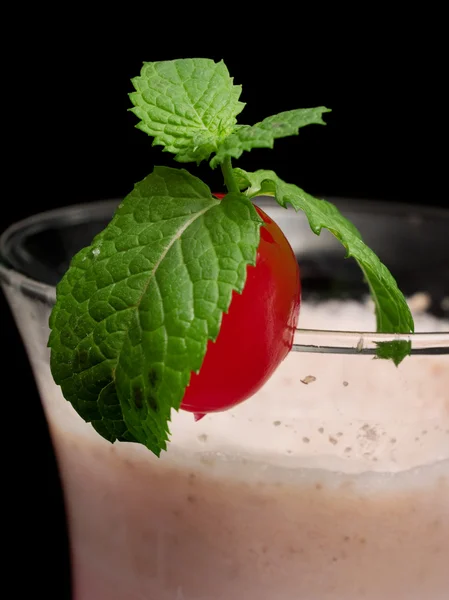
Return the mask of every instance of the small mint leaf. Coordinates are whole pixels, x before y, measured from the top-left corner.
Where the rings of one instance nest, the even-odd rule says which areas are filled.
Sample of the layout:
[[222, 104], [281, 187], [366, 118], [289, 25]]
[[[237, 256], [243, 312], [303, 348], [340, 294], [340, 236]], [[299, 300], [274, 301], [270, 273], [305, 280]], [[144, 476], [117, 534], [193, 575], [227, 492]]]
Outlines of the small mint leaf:
[[240, 193], [228, 194], [220, 203], [205, 184], [184, 170], [159, 167], [134, 188], [118, 208], [110, 224], [85, 248], [74, 257], [70, 267], [57, 287], [57, 300], [50, 319], [51, 367], [54, 379], [78, 413], [106, 438], [141, 442], [158, 455], [166, 446], [171, 409], [179, 409], [191, 372], [200, 370], [209, 340], [215, 340], [219, 332], [223, 312], [228, 310], [234, 290], [241, 293], [245, 283], [247, 266], [255, 264], [261, 221], [252, 203]]
[[[251, 187], [251, 181], [247, 178], [245, 173], [242, 169], [238, 168], [234, 168], [232, 171], [235, 182], [239, 190], [246, 193], [247, 196], [252, 197], [248, 192]], [[269, 190], [274, 190], [273, 185]], [[271, 192], [270, 195], [274, 195]]]
[[233, 131], [236, 123], [236, 117], [244, 107], [244, 103], [240, 102], [241, 86], [235, 86], [223, 61], [217, 63], [209, 59], [180, 59], [169, 61], [144, 63], [140, 75], [132, 80], [135, 91], [129, 95], [134, 106], [131, 110], [140, 120], [137, 127], [154, 138], [153, 145], [162, 145], [166, 151], [176, 154], [175, 159], [180, 162], [199, 162], [209, 158], [210, 154], [216, 150], [219, 142]]
[[[347, 257], [353, 257], [361, 268], [368, 284], [375, 304], [377, 327], [377, 332], [394, 333], [409, 333], [414, 331], [414, 322], [406, 301], [395, 280], [387, 268], [364, 242], [355, 226], [342, 215], [334, 205], [327, 201], [314, 198], [295, 185], [284, 182], [272, 171], [261, 170], [253, 173], [249, 173], [240, 169], [235, 169], [234, 172], [241, 185], [246, 181], [250, 184], [246, 193], [249, 198], [263, 194], [274, 195], [278, 203], [285, 208], [288, 203], [296, 210], [303, 210], [313, 232], [319, 236], [322, 228], [328, 229], [343, 245], [347, 251]], [[411, 352], [407, 341], [383, 342], [379, 354], [379, 358], [392, 358], [396, 363]]]
[[237, 126], [234, 132], [221, 142], [215, 155], [209, 163], [213, 169], [227, 158], [239, 158], [244, 151], [249, 151], [254, 148], [273, 148], [275, 138], [276, 139], [299, 134], [299, 129], [307, 125], [314, 124], [325, 124], [322, 118], [322, 114], [331, 111], [324, 107], [316, 107], [318, 108], [300, 109], [287, 111], [271, 116], [252, 126], [242, 125]]
[[411, 351], [411, 341], [399, 340], [393, 340], [395, 341], [381, 342], [376, 342], [377, 348], [376, 354], [377, 358], [391, 359], [397, 367], [406, 356], [410, 355]]

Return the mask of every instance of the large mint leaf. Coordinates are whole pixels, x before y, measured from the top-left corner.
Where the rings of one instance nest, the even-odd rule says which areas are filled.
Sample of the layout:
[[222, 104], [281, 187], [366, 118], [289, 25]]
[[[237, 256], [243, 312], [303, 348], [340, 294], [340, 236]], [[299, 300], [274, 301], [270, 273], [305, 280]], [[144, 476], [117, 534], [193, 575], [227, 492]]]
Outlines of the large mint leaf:
[[222, 315], [229, 307], [233, 290], [241, 293], [245, 282], [247, 265], [255, 264], [261, 222], [251, 202], [239, 193], [227, 195], [221, 202], [214, 198], [206, 185], [184, 170], [159, 167], [136, 186], [119, 207], [110, 224], [85, 248], [74, 257], [69, 269], [57, 287], [57, 301], [50, 318], [51, 368], [55, 381], [80, 415], [108, 439], [138, 440], [158, 455], [166, 446], [171, 409], [179, 408], [192, 371], [199, 372], [209, 340], [215, 340], [219, 331]]
[[137, 127], [154, 138], [154, 145], [164, 145], [164, 150], [176, 154], [175, 159], [181, 162], [199, 162], [208, 158], [217, 147], [219, 142], [233, 131], [237, 116], [245, 105], [239, 101], [242, 86], [235, 86], [223, 61], [217, 63], [209, 59], [180, 59], [169, 61], [144, 63], [139, 77], [134, 78], [132, 82], [136, 91], [129, 95], [134, 106], [131, 110], [140, 120]]
[[[363, 241], [359, 232], [338, 210], [333, 204], [327, 201], [314, 198], [295, 185], [289, 184], [280, 179], [273, 171], [261, 170], [251, 173], [236, 168], [234, 172], [240, 189], [246, 189], [247, 197], [253, 197], [262, 194], [274, 195], [278, 203], [285, 208], [288, 203], [296, 210], [303, 210], [313, 232], [319, 236], [322, 228], [328, 229], [346, 248], [347, 257], [352, 257], [356, 260], [363, 272], [375, 304], [377, 331], [388, 333], [409, 333], [414, 331], [414, 322], [406, 301], [395, 280], [387, 268]], [[397, 365], [410, 351], [410, 343], [405, 341], [383, 342], [378, 354], [378, 358], [391, 358]]]
[[243, 125], [236, 128], [235, 132], [225, 139], [219, 146], [216, 154], [212, 159], [210, 163], [213, 168], [220, 164], [227, 158], [239, 158], [244, 151], [249, 151], [254, 148], [273, 148], [275, 138], [276, 139], [294, 135], [298, 135], [299, 129], [307, 125], [314, 124], [325, 124], [322, 118], [322, 114], [331, 111], [324, 107], [318, 107], [316, 108], [300, 109], [287, 111], [271, 116], [252, 126]]

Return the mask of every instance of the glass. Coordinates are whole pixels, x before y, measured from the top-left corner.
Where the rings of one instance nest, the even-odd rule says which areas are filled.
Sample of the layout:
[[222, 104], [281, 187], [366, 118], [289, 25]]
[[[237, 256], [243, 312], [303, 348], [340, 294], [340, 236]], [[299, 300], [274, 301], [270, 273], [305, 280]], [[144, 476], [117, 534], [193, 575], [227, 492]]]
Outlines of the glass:
[[[301, 215], [281, 209], [265, 197], [256, 201], [281, 225], [299, 258], [303, 284], [302, 328], [296, 332], [294, 349], [258, 395], [230, 411], [207, 416], [196, 424], [190, 413], [174, 413], [170, 448], [159, 460], [139, 444], [107, 442], [81, 420], [53, 382], [49, 368], [48, 317], [55, 298], [54, 285], [66, 269], [72, 255], [106, 225], [118, 200], [54, 210], [25, 220], [7, 229], [0, 241], [2, 285], [28, 353], [48, 421], [63, 484], [70, 539], [75, 600], [381, 600], [443, 600], [449, 588], [449, 322], [421, 315], [424, 332], [403, 337], [356, 331], [366, 289], [356, 264], [342, 260], [344, 254], [331, 235], [313, 236]], [[449, 274], [449, 216], [447, 211], [341, 200], [334, 200], [388, 265], [406, 294], [425, 293], [414, 297], [418, 309], [429, 305], [434, 317], [448, 318]], [[412, 340], [412, 354], [397, 369], [391, 361], [373, 360], [377, 342], [393, 339]], [[354, 309], [350, 316], [335, 301], [335, 297]]]

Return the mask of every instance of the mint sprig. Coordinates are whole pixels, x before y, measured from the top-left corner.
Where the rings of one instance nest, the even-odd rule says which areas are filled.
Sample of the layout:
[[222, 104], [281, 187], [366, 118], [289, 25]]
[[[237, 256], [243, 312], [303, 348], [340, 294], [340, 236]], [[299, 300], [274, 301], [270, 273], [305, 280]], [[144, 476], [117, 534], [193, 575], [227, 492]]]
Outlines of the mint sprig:
[[[171, 411], [179, 409], [192, 373], [200, 371], [209, 341], [217, 339], [223, 313], [228, 311], [234, 291], [241, 293], [245, 285], [247, 265], [255, 265], [262, 223], [250, 199], [259, 194], [273, 194], [280, 205], [304, 211], [315, 234], [324, 227], [330, 230], [354, 257], [362, 269], [375, 302], [378, 331], [405, 333], [413, 331], [413, 321], [406, 303], [389, 271], [364, 243], [359, 232], [331, 203], [313, 198], [298, 187], [284, 182], [272, 171], [246, 172], [232, 167], [231, 161], [252, 148], [271, 147], [277, 138], [298, 134], [300, 128], [310, 124], [325, 124], [321, 116], [330, 109], [323, 107], [287, 111], [267, 118], [253, 126], [237, 125], [236, 118], [245, 105], [240, 101], [241, 86], [235, 86], [224, 63], [205, 59], [185, 59], [144, 64], [140, 75], [132, 80], [136, 92], [129, 94], [139, 127], [180, 162], [199, 162], [210, 159], [212, 169], [220, 164], [228, 193], [221, 202], [214, 198], [206, 184], [184, 170], [157, 166], [121, 203], [108, 227], [75, 256], [57, 288], [57, 300], [50, 319], [51, 369], [55, 380], [79, 414], [109, 441], [138, 441], [158, 455], [166, 448]], [[380, 345], [378, 357], [393, 359], [397, 365], [410, 351], [410, 343], [399, 341]]]
[[200, 370], [209, 340], [215, 340], [219, 331], [223, 312], [228, 311], [233, 291], [242, 292], [245, 283], [247, 266], [255, 264], [261, 220], [251, 202], [240, 194], [229, 194], [220, 203], [204, 183], [184, 170], [156, 167], [153, 173], [137, 184], [118, 209], [110, 224], [85, 248], [74, 257], [70, 267], [57, 287], [57, 301], [50, 320], [51, 367], [54, 379], [83, 419], [92, 423], [100, 434], [110, 440], [138, 440], [158, 455], [166, 446], [171, 408], [178, 409], [191, 374]]

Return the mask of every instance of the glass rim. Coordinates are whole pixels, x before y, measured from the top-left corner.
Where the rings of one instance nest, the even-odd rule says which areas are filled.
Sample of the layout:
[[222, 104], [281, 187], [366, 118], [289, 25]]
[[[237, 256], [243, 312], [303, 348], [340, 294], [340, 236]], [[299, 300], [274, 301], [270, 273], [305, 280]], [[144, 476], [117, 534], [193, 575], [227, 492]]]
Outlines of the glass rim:
[[[343, 354], [376, 355], [379, 343], [404, 341], [411, 343], [411, 355], [434, 355], [449, 354], [449, 331], [408, 333], [378, 333], [370, 331], [354, 331], [296, 328], [292, 351], [301, 352]], [[116, 207], [123, 198], [116, 198], [75, 204], [38, 213], [15, 222], [0, 234], [0, 283], [20, 289], [22, 293], [33, 299], [37, 299], [51, 306], [56, 301], [56, 287], [22, 273], [9, 264], [7, 253], [7, 246], [9, 238], [20, 230], [32, 231], [37, 225], [41, 229], [44, 224], [63, 219], [65, 223], [76, 224], [85, 222], [86, 209], [92, 217], [104, 215], [104, 211]], [[448, 217], [446, 211], [437, 207], [421, 207], [412, 207], [422, 215], [434, 218]], [[390, 212], [404, 211], [409, 206], [397, 203], [389, 203], [381, 208]], [[379, 206], [380, 202], [366, 200], [365, 210]]]

